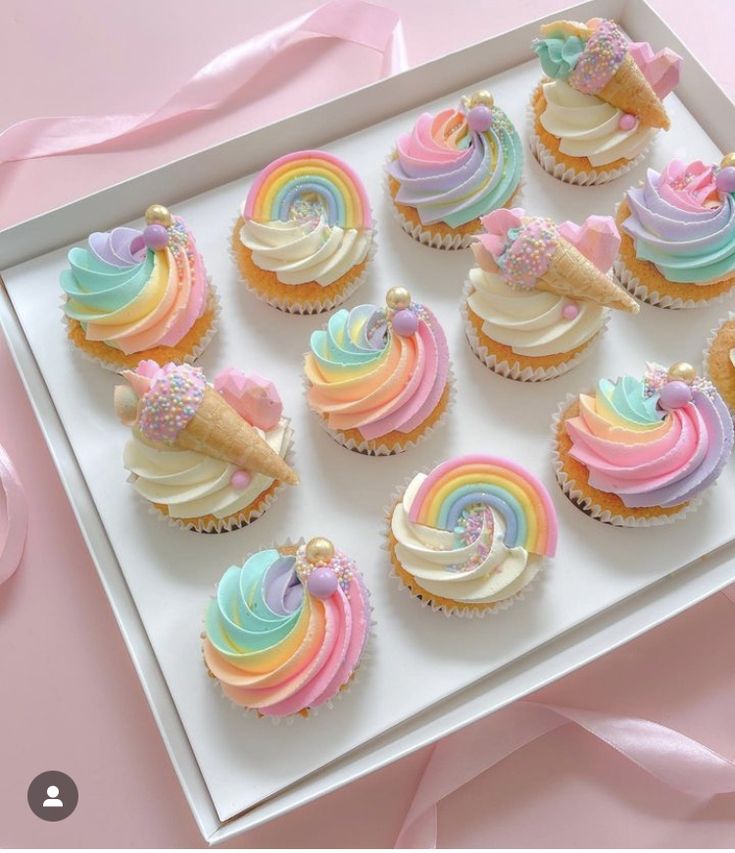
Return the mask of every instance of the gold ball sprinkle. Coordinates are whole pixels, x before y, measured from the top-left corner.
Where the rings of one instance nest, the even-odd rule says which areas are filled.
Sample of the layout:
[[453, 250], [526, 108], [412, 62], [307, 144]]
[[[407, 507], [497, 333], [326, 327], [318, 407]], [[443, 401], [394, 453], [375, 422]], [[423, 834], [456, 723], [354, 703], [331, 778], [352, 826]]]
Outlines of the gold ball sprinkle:
[[389, 308], [396, 311], [405, 309], [409, 307], [411, 303], [411, 296], [409, 291], [406, 288], [398, 286], [390, 289], [386, 295], [386, 302]]
[[670, 366], [667, 374], [669, 379], [681, 381], [690, 384], [693, 382], [697, 375], [696, 370], [692, 365], [686, 362], [678, 362]]
[[494, 104], [494, 99], [491, 93], [485, 89], [474, 93], [469, 96], [465, 96], [462, 98], [462, 102], [466, 109], [470, 109], [476, 106], [481, 105], [492, 107]]
[[722, 169], [730, 167], [735, 167], [735, 152], [732, 152], [725, 155], [722, 159], [720, 165]]
[[306, 544], [305, 553], [306, 559], [313, 564], [323, 563], [327, 563], [334, 557], [335, 549], [331, 541], [322, 537], [317, 537], [312, 539]]
[[145, 220], [147, 224], [160, 224], [165, 227], [169, 227], [172, 223], [172, 218], [168, 209], [164, 206], [160, 204], [152, 204], [145, 210]]

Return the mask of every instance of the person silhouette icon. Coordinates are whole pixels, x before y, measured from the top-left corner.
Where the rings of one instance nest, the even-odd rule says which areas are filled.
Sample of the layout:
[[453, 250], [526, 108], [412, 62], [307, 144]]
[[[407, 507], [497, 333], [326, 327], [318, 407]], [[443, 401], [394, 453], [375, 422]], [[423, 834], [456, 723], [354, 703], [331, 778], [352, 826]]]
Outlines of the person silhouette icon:
[[43, 808], [63, 808], [63, 802], [58, 798], [59, 792], [59, 788], [54, 785], [49, 785], [46, 791], [47, 797], [43, 803]]

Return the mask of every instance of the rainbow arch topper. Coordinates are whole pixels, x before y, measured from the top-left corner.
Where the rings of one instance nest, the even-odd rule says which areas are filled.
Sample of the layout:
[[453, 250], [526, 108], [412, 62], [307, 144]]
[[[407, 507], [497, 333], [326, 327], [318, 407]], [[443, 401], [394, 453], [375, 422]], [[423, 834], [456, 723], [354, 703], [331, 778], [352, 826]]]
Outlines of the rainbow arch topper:
[[511, 461], [495, 456], [478, 454], [454, 458], [441, 464], [430, 472], [415, 495], [409, 515], [410, 521], [439, 529], [453, 530], [464, 509], [469, 506], [483, 504], [492, 507], [503, 519], [506, 525], [505, 544], [509, 547], [523, 546], [529, 553], [547, 556], [554, 556], [558, 538], [558, 525], [556, 513], [549, 494], [543, 484], [523, 467]]
[[315, 211], [324, 216], [330, 226], [338, 225], [344, 229], [372, 229], [372, 215], [365, 188], [357, 174], [342, 160], [324, 151], [308, 150], [291, 153], [274, 161], [259, 173], [247, 196], [243, 212], [244, 218], [263, 223], [289, 220], [302, 209]]

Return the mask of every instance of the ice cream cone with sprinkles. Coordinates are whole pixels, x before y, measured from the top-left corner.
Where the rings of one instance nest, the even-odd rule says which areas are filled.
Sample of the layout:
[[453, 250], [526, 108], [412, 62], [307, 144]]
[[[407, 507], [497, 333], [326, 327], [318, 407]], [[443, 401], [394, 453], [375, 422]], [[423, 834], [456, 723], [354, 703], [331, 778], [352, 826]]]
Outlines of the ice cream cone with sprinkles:
[[341, 159], [324, 151], [308, 150], [286, 155], [274, 161], [257, 176], [242, 207], [231, 237], [232, 253], [243, 280], [250, 291], [273, 306], [291, 313], [309, 314], [329, 310], [347, 299], [364, 280], [375, 249], [375, 227], [365, 188], [357, 174]]

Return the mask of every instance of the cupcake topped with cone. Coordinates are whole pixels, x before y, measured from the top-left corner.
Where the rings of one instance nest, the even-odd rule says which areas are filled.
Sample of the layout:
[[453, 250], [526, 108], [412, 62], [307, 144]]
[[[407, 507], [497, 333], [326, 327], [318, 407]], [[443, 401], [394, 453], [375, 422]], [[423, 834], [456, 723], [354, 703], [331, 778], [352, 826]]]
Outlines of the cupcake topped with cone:
[[160, 204], [153, 204], [145, 212], [146, 228], [117, 227], [109, 232], [95, 232], [89, 236], [86, 248], [76, 247], [68, 252], [69, 268], [61, 272], [60, 283], [66, 297], [63, 307], [69, 339], [78, 350], [108, 369], [134, 368], [140, 360], [148, 358], [179, 363], [192, 361], [202, 352], [214, 333], [217, 313], [216, 296], [208, 280], [203, 259], [185, 221]]
[[286, 460], [291, 444], [292, 432], [273, 384], [257, 376], [230, 369], [215, 377], [215, 387], [208, 384], [201, 369], [186, 365], [165, 364], [147, 361], [122, 374], [129, 384], [116, 386], [114, 400], [117, 416], [133, 433], [124, 451], [124, 462], [136, 491], [161, 513], [178, 526], [202, 532], [221, 532], [245, 525], [261, 515], [271, 503], [281, 483], [298, 484], [298, 478]]
[[471, 271], [465, 287], [463, 311], [466, 319], [466, 333], [473, 351], [487, 366], [504, 376], [524, 381], [540, 381], [561, 375], [579, 362], [603, 332], [611, 309], [636, 314], [639, 309], [636, 300], [610, 278], [608, 272], [617, 253], [620, 239], [612, 217], [589, 216], [581, 226], [567, 221], [557, 226], [549, 219], [529, 216], [520, 208], [498, 210], [483, 218], [484, 231], [472, 246], [477, 264]]
[[426, 306], [415, 301], [404, 287], [395, 287], [388, 291], [385, 306], [361, 305], [350, 310], [342, 309], [331, 317], [326, 328], [313, 333], [305, 360], [308, 404], [332, 437], [346, 448], [370, 455], [387, 455], [400, 452], [418, 443], [441, 420], [450, 403], [450, 372], [448, 346], [444, 332], [436, 317]]
[[387, 169], [389, 189], [397, 218], [403, 229], [421, 243], [444, 249], [457, 249], [469, 246], [474, 233], [480, 230], [480, 217], [495, 209], [509, 204], [520, 183], [523, 158], [520, 138], [510, 119], [495, 103], [490, 92], [481, 91], [462, 98], [459, 109], [447, 108], [436, 114], [422, 113], [410, 132], [400, 135]]
[[620, 281], [637, 297], [651, 304], [667, 308], [689, 308], [703, 306], [718, 300], [735, 289], [735, 152], [725, 156], [718, 164], [672, 160], [661, 172], [649, 168], [642, 184], [629, 190], [617, 210], [617, 221], [623, 234], [620, 255], [614, 269]]
[[585, 24], [571, 21], [558, 21], [541, 26], [541, 36], [532, 43], [546, 77], [534, 92], [531, 105], [534, 117], [532, 150], [543, 167], [560, 180], [581, 184], [596, 184], [612, 180], [631, 168], [644, 153], [658, 129], [668, 130], [671, 122], [662, 101], [679, 83], [681, 57], [666, 48], [655, 53], [648, 42], [631, 43], [613, 20], [594, 18]]
[[643, 526], [673, 522], [697, 506], [703, 493], [716, 481], [730, 458], [733, 447], [733, 421], [721, 396], [714, 385], [686, 362], [678, 362], [667, 369], [659, 364], [648, 364], [642, 376], [627, 374], [613, 381], [601, 379], [593, 391], [568, 398], [561, 406], [554, 423], [554, 462], [558, 481], [568, 498], [585, 512], [598, 520], [619, 526]]

